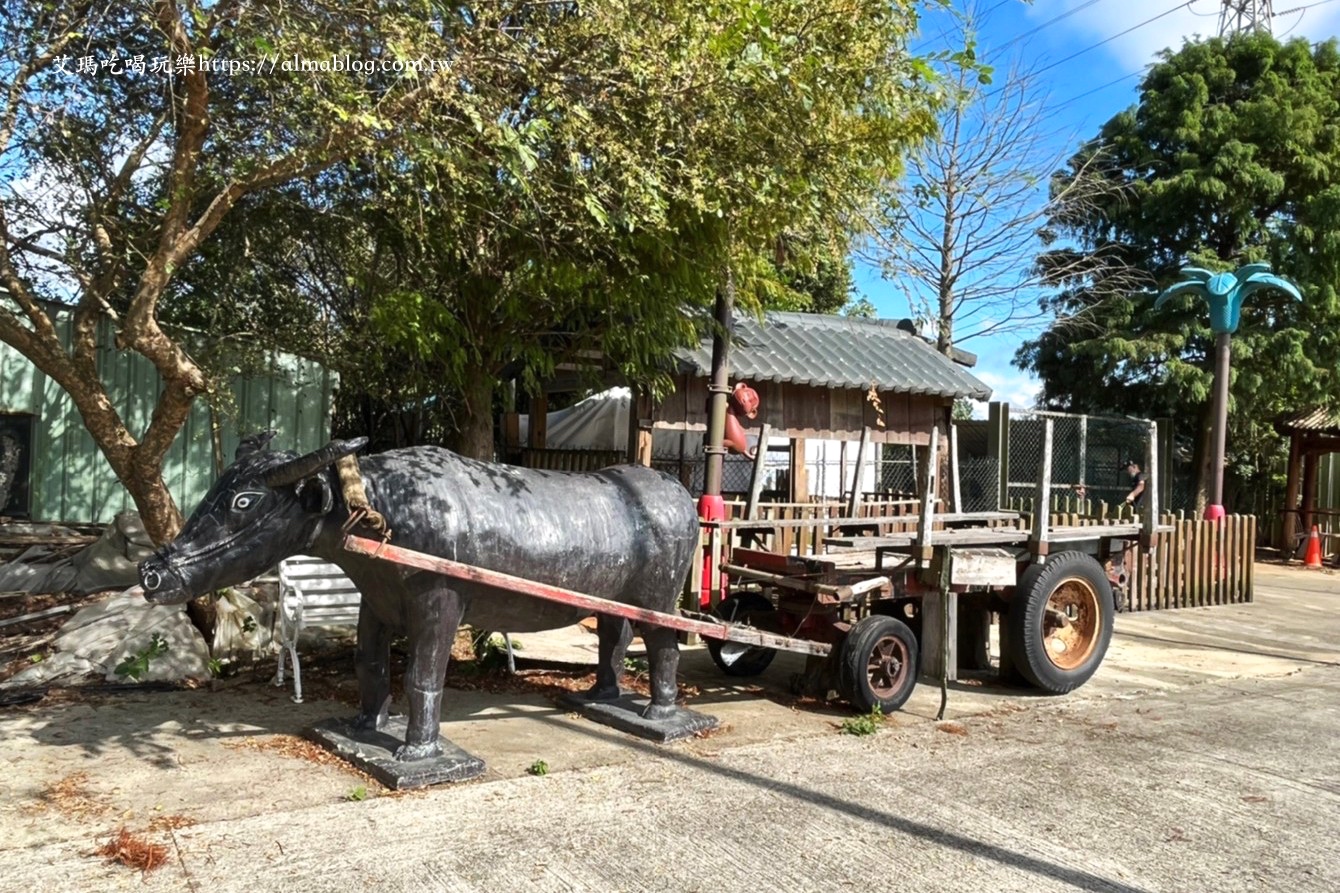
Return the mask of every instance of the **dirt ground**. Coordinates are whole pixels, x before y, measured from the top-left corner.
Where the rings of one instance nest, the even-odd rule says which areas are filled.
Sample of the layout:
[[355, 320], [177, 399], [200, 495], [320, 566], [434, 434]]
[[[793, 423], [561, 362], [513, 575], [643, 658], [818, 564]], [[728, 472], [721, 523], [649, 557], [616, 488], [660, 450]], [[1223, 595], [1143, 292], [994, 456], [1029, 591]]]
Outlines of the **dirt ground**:
[[[70, 842], [95, 853], [120, 829], [165, 846], [175, 829], [381, 798], [441, 798], [442, 790], [391, 793], [344, 762], [303, 741], [302, 730], [320, 719], [353, 714], [356, 688], [350, 643], [304, 652], [305, 703], [293, 704], [290, 688], [271, 685], [274, 663], [267, 661], [235, 676], [184, 689], [101, 685], [51, 690], [41, 699], [0, 709], [0, 852]], [[1122, 699], [1222, 679], [1289, 675], [1303, 666], [1340, 663], [1340, 646], [1329, 632], [1340, 581], [1334, 573], [1262, 568], [1258, 578], [1258, 604], [1121, 616], [1108, 658], [1096, 679], [1064, 700]], [[559, 693], [591, 683], [588, 668], [526, 668], [545, 651], [533, 640], [521, 650], [522, 675], [511, 678], [462, 659], [452, 668], [443, 711], [443, 735], [486, 761], [487, 773], [472, 786], [545, 772], [563, 773], [646, 762], [647, 746], [569, 713], [554, 703]], [[763, 676], [741, 682], [721, 677], [703, 648], [685, 649], [681, 667], [681, 695], [689, 707], [720, 717], [719, 731], [663, 749], [684, 759], [711, 760], [749, 747], [837, 736], [850, 713], [838, 706], [797, 699], [789, 693], [789, 675], [802, 667], [799, 657], [783, 654]], [[957, 724], [1007, 716], [1058, 701], [979, 679], [957, 683], [948, 693], [949, 719]], [[936, 685], [923, 683], [904, 710], [886, 720], [886, 728], [909, 729], [933, 723], [940, 704]], [[951, 737], [959, 733], [952, 723], [938, 728]]]
[[[417, 795], [391, 792], [350, 765], [301, 738], [303, 730], [321, 719], [352, 715], [358, 705], [351, 639], [338, 637], [303, 648], [303, 704], [293, 703], [291, 683], [275, 687], [273, 659], [245, 668], [231, 677], [178, 687], [102, 684], [51, 688], [41, 699], [0, 708], [0, 825], [7, 829], [3, 848], [36, 846], [62, 840], [102, 840], [120, 828], [144, 833], [352, 799]], [[580, 653], [582, 649], [525, 636], [515, 676], [508, 674], [495, 655], [489, 665], [475, 658], [463, 631], [448, 678], [442, 733], [486, 760], [488, 771], [480, 782], [527, 775], [542, 761], [550, 772], [614, 763], [637, 756], [621, 747], [618, 733], [589, 734], [592, 724], [556, 706], [560, 695], [592, 685], [594, 668], [552, 661], [554, 650]], [[685, 649], [680, 695], [686, 705], [728, 715], [759, 696], [812, 732], [833, 729], [848, 713], [789, 695], [784, 684], [723, 685], [704, 648]], [[711, 752], [719, 735], [752, 742], [772, 733], [772, 725], [748, 735], [735, 734], [729, 718], [718, 733], [678, 745], [692, 752]], [[646, 693], [645, 665], [631, 656], [625, 687]], [[572, 744], [555, 742], [556, 732], [576, 738]], [[398, 682], [404, 666], [392, 670]]]

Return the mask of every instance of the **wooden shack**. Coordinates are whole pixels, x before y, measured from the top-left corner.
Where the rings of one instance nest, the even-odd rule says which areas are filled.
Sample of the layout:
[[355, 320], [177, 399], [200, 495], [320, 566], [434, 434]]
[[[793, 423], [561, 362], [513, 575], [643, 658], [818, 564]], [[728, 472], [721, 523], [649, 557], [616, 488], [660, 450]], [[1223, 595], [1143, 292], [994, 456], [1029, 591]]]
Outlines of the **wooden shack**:
[[[941, 450], [948, 450], [948, 428], [955, 399], [986, 400], [992, 392], [967, 370], [976, 358], [958, 351], [954, 360], [937, 352], [904, 321], [773, 311], [760, 318], [748, 313], [735, 314], [729, 356], [730, 380], [747, 382], [759, 393], [760, 405], [753, 429], [766, 425], [772, 434], [791, 438], [791, 499], [802, 502], [808, 495], [803, 471], [804, 440], [814, 438], [923, 447], [930, 443], [932, 429], [939, 429]], [[645, 395], [639, 399], [637, 416], [644, 443], [650, 430], [666, 430], [702, 433], [706, 432], [712, 345], [710, 337], [696, 347], [678, 352], [674, 392], [658, 402]]]

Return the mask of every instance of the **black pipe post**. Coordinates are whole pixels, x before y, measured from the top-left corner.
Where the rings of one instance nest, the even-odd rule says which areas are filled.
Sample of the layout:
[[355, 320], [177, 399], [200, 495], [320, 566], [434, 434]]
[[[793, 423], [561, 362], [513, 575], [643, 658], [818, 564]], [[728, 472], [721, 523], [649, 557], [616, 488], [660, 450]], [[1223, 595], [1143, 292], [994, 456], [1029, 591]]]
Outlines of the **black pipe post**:
[[724, 286], [717, 291], [715, 310], [716, 330], [714, 334], [711, 377], [708, 389], [710, 395], [707, 434], [704, 450], [706, 458], [704, 486], [704, 497], [720, 497], [722, 489], [724, 457], [726, 450], [723, 444], [729, 387], [729, 353], [735, 292], [733, 274], [728, 267]]

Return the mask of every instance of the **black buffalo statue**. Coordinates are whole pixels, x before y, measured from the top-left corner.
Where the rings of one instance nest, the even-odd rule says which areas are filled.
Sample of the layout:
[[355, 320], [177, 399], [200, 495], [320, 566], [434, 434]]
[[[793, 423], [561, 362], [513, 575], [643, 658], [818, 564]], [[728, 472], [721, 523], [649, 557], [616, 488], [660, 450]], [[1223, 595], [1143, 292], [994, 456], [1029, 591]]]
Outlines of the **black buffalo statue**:
[[[366, 438], [332, 442], [308, 455], [268, 451], [269, 432], [245, 439], [228, 467], [173, 541], [138, 566], [148, 601], [171, 605], [254, 578], [293, 554], [314, 554], [340, 566], [361, 591], [356, 661], [361, 703], [355, 726], [377, 730], [386, 722], [390, 705], [389, 648], [393, 636], [406, 635], [409, 653], [405, 690], [409, 711], [406, 740], [395, 756], [404, 761], [437, 756], [441, 696], [452, 643], [462, 621], [482, 630], [539, 631], [571, 625], [590, 612], [355, 555], [342, 549], [342, 528], [348, 517], [333, 463], [365, 446]], [[378, 454], [359, 460], [369, 504], [384, 516], [398, 546], [662, 612], [674, 611], [697, 541], [697, 518], [691, 496], [674, 478], [644, 467], [624, 466], [583, 474], [534, 470], [475, 461], [437, 447], [417, 447]], [[643, 716], [657, 720], [674, 716], [678, 651], [675, 631], [647, 626], [642, 631], [648, 650], [652, 698]], [[602, 615], [598, 622], [599, 660], [596, 684], [586, 694], [592, 701], [617, 699], [631, 627], [627, 621]]]

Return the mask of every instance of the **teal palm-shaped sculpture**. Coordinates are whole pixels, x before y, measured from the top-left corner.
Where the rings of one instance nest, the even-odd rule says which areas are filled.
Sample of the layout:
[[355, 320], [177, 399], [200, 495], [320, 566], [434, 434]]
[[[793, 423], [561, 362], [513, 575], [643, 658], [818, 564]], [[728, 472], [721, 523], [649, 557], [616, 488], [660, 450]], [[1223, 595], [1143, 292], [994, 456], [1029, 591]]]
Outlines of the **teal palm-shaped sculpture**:
[[1155, 309], [1160, 309], [1174, 295], [1189, 293], [1203, 295], [1209, 306], [1211, 328], [1216, 337], [1214, 381], [1214, 462], [1211, 495], [1204, 516], [1215, 521], [1225, 516], [1222, 504], [1231, 346], [1231, 336], [1238, 328], [1243, 302], [1253, 292], [1265, 289], [1278, 289], [1301, 301], [1303, 297], [1292, 283], [1271, 273], [1268, 263], [1246, 264], [1233, 272], [1213, 273], [1202, 268], [1188, 267], [1181, 271], [1185, 279], [1162, 292], [1155, 302]]
[[1279, 289], [1300, 301], [1303, 297], [1290, 282], [1271, 273], [1268, 264], [1255, 263], [1246, 265], [1233, 272], [1213, 273], [1202, 268], [1186, 267], [1181, 272], [1186, 279], [1166, 289], [1156, 300], [1155, 309], [1159, 309], [1168, 299], [1178, 294], [1191, 292], [1203, 295], [1209, 304], [1211, 328], [1216, 336], [1235, 333], [1239, 325], [1242, 305], [1247, 297], [1256, 291], [1271, 288]]

